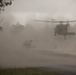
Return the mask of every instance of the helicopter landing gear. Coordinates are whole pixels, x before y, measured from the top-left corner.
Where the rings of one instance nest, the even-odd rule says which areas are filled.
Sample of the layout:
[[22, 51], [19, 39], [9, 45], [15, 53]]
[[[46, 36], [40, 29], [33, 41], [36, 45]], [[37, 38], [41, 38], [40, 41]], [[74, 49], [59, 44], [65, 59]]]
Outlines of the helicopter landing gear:
[[66, 40], [66, 35], [64, 35], [64, 39]]
[[56, 37], [56, 32], [55, 35]]
[[56, 36], [56, 31], [54, 32], [55, 34], [54, 35]]
[[0, 31], [2, 31], [3, 33], [3, 29], [0, 25]]

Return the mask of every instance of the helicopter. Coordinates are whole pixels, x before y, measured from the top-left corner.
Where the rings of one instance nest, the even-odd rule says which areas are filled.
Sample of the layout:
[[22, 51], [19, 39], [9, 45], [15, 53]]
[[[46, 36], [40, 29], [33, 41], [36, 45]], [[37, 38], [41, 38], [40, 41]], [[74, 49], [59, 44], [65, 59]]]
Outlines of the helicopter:
[[[68, 23], [72, 22], [76, 22], [76, 20], [70, 21], [66, 20], [68, 21], [58, 21], [54, 20], [48, 21], [35, 20], [32, 21], [46, 22], [57, 23], [60, 23], [58, 24], [57, 24], [54, 30], [55, 37], [58, 33], [58, 35], [63, 35], [65, 40], [66, 38], [66, 36], [69, 35], [75, 35], [75, 32], [68, 32], [68, 27], [71, 25]], [[65, 24], [64, 25], [64, 23], [65, 23]]]
[[25, 47], [27, 48], [31, 48], [32, 46], [32, 42], [34, 41], [30, 40], [26, 40], [24, 44]]

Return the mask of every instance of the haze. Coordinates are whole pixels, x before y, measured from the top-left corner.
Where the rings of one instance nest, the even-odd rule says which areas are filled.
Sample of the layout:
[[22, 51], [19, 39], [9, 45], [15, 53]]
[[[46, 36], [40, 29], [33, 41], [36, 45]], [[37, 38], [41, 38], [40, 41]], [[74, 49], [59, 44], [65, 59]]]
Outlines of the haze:
[[[65, 41], [63, 36], [54, 36], [54, 29], [56, 25], [56, 24], [49, 23], [45, 23], [35, 22], [31, 20], [49, 20], [53, 19], [60, 20], [75, 20], [76, 18], [76, 10], [75, 12], [76, 6], [75, 0], [15, 0], [12, 5], [12, 6], [6, 8], [4, 12], [1, 15], [0, 19], [4, 19], [0, 25], [3, 27], [3, 32], [0, 32], [0, 67], [3, 68], [7, 68], [11, 67], [12, 68], [17, 67], [40, 66], [54, 66], [52, 67], [68, 65], [76, 66], [76, 46], [76, 35], [74, 36], [67, 36], [67, 38]], [[25, 40], [30, 40], [34, 41], [32, 43], [33, 48], [26, 48], [24, 45], [24, 43], [27, 41]], [[74, 22], [69, 29], [69, 31], [74, 32], [76, 32], [76, 26]]]

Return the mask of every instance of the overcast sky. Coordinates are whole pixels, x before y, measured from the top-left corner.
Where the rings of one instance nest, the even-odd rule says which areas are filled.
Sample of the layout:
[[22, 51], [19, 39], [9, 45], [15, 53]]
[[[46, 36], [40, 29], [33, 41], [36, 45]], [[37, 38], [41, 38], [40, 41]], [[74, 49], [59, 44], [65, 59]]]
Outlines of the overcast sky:
[[14, 0], [12, 6], [8, 7], [6, 11], [9, 10], [10, 14], [11, 12], [13, 16], [14, 15], [16, 19], [17, 20], [24, 24], [25, 24], [26, 19], [29, 17], [29, 13], [31, 17], [37, 18], [46, 17], [48, 14], [49, 18], [61, 19], [65, 20], [63, 19], [73, 20], [71, 19], [76, 19], [76, 0]]

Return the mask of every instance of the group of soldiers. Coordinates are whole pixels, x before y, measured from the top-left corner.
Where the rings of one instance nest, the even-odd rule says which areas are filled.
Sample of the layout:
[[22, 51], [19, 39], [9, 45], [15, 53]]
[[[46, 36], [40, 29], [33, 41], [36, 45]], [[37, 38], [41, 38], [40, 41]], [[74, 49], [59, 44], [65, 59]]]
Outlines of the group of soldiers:
[[30, 48], [32, 44], [33, 41], [31, 40], [26, 40], [24, 44], [24, 45], [26, 48]]

